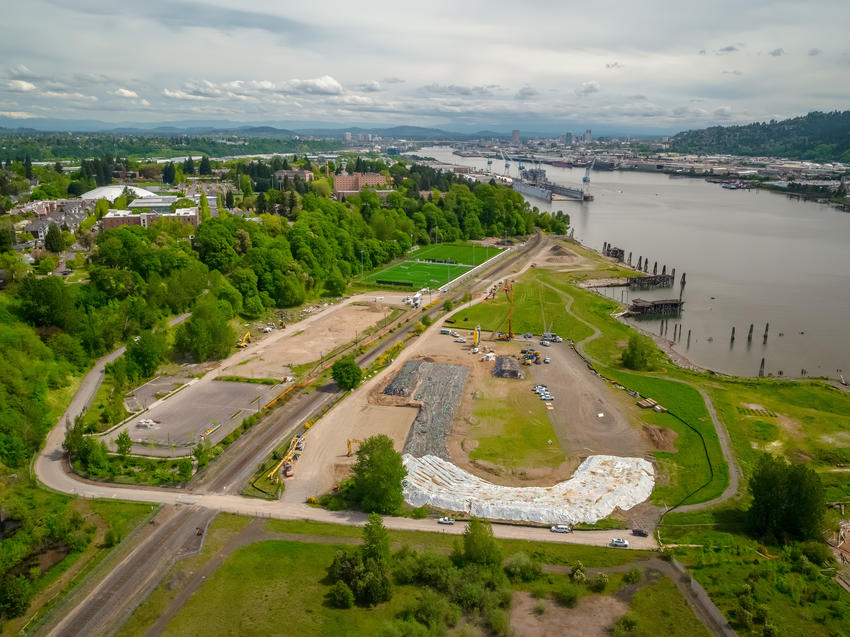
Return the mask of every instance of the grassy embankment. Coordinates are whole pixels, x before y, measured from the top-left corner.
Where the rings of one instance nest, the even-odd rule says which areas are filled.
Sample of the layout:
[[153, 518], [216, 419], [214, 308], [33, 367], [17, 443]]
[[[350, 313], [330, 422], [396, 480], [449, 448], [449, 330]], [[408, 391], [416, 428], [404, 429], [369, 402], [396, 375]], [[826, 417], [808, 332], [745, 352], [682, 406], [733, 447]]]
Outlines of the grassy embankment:
[[[198, 630], [212, 634], [275, 634], [283, 631], [298, 635], [373, 634], [419, 599], [420, 591], [416, 586], [396, 585], [392, 601], [371, 608], [333, 609], [324, 601], [331, 584], [326, 580], [327, 568], [338, 550], [361, 538], [361, 528], [301, 520], [269, 520], [264, 523], [265, 534], [257, 533], [243, 541], [260, 540], [235, 549], [181, 609], [168, 608], [184, 584], [222, 550], [249, 522], [249, 518], [221, 514], [212, 523], [202, 554], [177, 563], [163, 581], [120, 630], [119, 637], [142, 636], [163, 613], [178, 610], [165, 629], [165, 635], [197, 634]], [[567, 544], [498, 540], [504, 556], [521, 551], [545, 563], [570, 564], [580, 561], [587, 567], [614, 567], [645, 559], [650, 553]], [[442, 533], [389, 531], [390, 541], [394, 551], [406, 545], [414, 550], [448, 554], [459, 537]], [[546, 598], [564, 587], [568, 576], [561, 574], [549, 574], [527, 584], [514, 583], [512, 589], [533, 591], [536, 596]], [[655, 616], [639, 607], [631, 612], [649, 627], [660, 629], [671, 618]], [[622, 574], [613, 574], [603, 594], [613, 594], [623, 585]], [[664, 602], [673, 604], [677, 614], [684, 601], [673, 592], [664, 591]], [[280, 540], [272, 539], [275, 533], [288, 534]], [[580, 596], [590, 594], [579, 589]]]

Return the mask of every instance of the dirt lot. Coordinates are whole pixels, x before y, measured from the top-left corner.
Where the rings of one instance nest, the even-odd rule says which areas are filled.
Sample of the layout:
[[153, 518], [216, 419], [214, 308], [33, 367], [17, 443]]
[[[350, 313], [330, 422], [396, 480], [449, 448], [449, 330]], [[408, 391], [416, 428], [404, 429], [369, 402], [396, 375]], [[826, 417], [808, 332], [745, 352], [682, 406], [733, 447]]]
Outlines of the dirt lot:
[[615, 597], [595, 595], [582, 597], [574, 608], [566, 608], [551, 600], [546, 600], [544, 612], [539, 615], [534, 611], [537, 603], [528, 592], [516, 592], [513, 597], [510, 615], [513, 632], [517, 637], [537, 637], [541, 635], [554, 635], [592, 637], [607, 637], [610, 633], [609, 629], [617, 619], [628, 611], [628, 603]]
[[369, 301], [362, 299], [356, 304], [350, 303], [332, 307], [318, 315], [302, 333], [302, 323], [296, 323], [277, 333], [278, 337], [264, 339], [250, 350], [250, 357], [222, 368], [221, 374], [257, 378], [280, 378], [290, 374], [291, 367], [318, 360], [321, 356], [350, 341], [388, 315], [391, 309], [390, 304], [401, 305], [400, 298], [396, 299], [394, 295], [384, 295], [384, 301], [375, 303], [372, 296]]

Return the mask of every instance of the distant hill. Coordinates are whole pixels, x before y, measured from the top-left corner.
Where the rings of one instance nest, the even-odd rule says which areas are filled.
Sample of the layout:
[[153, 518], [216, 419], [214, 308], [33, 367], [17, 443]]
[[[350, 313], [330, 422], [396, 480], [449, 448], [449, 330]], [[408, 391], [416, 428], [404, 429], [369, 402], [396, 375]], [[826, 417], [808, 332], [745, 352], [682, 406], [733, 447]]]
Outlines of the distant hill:
[[736, 126], [717, 126], [699, 130], [684, 131], [674, 136], [671, 142], [671, 150], [684, 153], [715, 154], [732, 154], [752, 156], [771, 156], [827, 162], [832, 161], [850, 163], [850, 111], [837, 112], [812, 112], [804, 116], [783, 120]]

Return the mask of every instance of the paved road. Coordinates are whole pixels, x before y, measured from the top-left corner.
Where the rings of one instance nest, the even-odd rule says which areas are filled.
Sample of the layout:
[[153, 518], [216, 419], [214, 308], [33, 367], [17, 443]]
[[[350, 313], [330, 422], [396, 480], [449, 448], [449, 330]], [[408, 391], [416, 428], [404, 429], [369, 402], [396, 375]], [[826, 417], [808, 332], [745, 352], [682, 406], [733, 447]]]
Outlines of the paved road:
[[[304, 394], [278, 410], [265, 424], [257, 426], [237, 441], [214, 463], [214, 467], [188, 490], [105, 484], [84, 480], [70, 471], [62, 446], [66, 420], [72, 421], [92, 400], [102, 379], [105, 364], [123, 354], [123, 347], [99, 360], [83, 381], [64, 417], [48, 434], [45, 445], [34, 463], [34, 473], [44, 485], [58, 491], [88, 498], [117, 498], [175, 506], [178, 510], [173, 520], [144, 541], [95, 589], [88, 594], [49, 634], [96, 634], [116, 625], [129, 598], [138, 604], [164, 572], [161, 557], [175, 554], [160, 549], [184, 545], [185, 535], [192, 533], [202, 520], [220, 511], [250, 516], [285, 519], [304, 519], [350, 525], [365, 525], [366, 516], [358, 512], [332, 512], [299, 503], [250, 499], [237, 495], [254, 470], [282, 440], [305, 420], [314, 416], [341, 395], [332, 382], [310, 394]], [[494, 535], [499, 538], [571, 543], [606, 546], [613, 534], [608, 531], [590, 531], [556, 535], [543, 528], [508, 525], [494, 525]], [[440, 531], [451, 534], [462, 534], [466, 524], [439, 526], [432, 520], [387, 517], [384, 521], [387, 528], [399, 530]], [[538, 233], [522, 251], [498, 264], [488, 275], [496, 276], [507, 270], [540, 246], [543, 237]], [[367, 364], [414, 329], [412, 323], [358, 359], [362, 365]], [[654, 538], [631, 538], [632, 548], [656, 549]], [[173, 320], [174, 325], [189, 316], [184, 315]], [[435, 307], [430, 312], [436, 314], [440, 310]]]

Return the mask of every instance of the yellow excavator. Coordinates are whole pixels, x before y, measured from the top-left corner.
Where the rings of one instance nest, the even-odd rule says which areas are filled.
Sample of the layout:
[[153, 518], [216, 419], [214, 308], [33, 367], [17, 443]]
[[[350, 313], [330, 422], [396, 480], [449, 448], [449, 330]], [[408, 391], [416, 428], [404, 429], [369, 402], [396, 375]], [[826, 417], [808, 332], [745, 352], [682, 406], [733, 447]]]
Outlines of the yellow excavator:
[[347, 450], [348, 448], [347, 455], [348, 457], [352, 456], [353, 449], [352, 446], [354, 444], [360, 444], [363, 442], [360, 440], [347, 439]]
[[512, 321], [513, 317], [514, 297], [513, 282], [507, 279], [505, 280], [504, 291], [509, 305], [508, 322], [508, 332], [499, 332], [496, 339], [503, 341], [510, 341], [514, 338], [513, 325]]
[[245, 333], [241, 339], [237, 344], [237, 348], [245, 348], [251, 341], [251, 335], [250, 331]]

